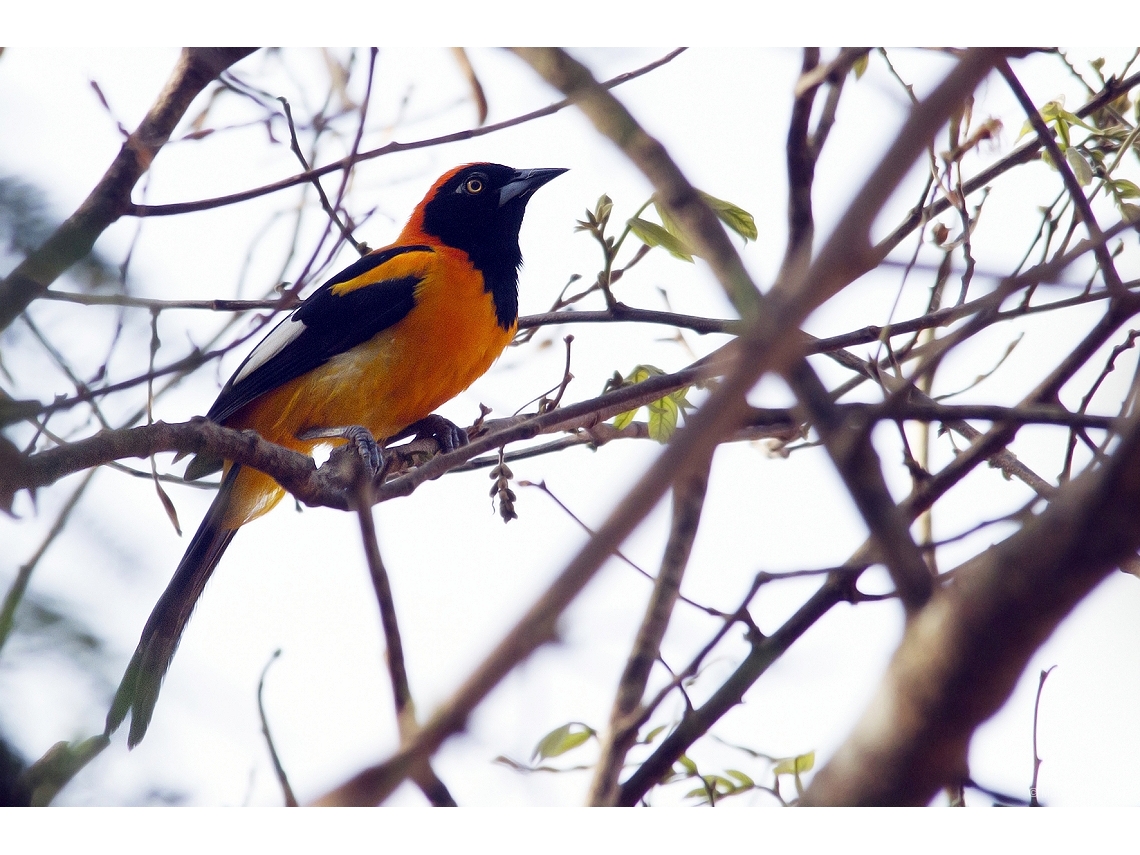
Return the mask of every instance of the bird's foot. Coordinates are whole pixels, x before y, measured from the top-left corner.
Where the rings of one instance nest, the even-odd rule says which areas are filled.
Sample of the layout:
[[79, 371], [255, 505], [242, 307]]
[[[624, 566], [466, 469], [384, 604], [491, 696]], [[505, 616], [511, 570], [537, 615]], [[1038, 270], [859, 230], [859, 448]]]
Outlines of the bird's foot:
[[370, 476], [374, 478], [383, 470], [385, 459], [382, 450], [368, 429], [360, 425], [328, 428], [313, 428], [298, 434], [297, 438], [302, 440], [325, 439], [345, 439], [351, 444], [365, 465]]
[[432, 414], [410, 425], [390, 440], [395, 440], [414, 435], [415, 440], [426, 439], [434, 439], [438, 444], [442, 453], [446, 453], [468, 444], [469, 438], [465, 430], [442, 416]]

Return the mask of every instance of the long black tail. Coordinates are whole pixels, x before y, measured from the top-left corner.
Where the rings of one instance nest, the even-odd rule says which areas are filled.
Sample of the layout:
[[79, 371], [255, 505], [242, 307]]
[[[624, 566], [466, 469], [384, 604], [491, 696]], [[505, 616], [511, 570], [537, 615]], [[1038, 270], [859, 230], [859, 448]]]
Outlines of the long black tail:
[[127, 745], [132, 748], [144, 738], [155, 707], [162, 681], [169, 667], [182, 634], [209, 578], [237, 530], [224, 528], [222, 524], [240, 467], [236, 464], [231, 466], [210, 509], [191, 541], [170, 582], [154, 608], [143, 630], [139, 643], [122, 679], [107, 717], [105, 734], [109, 735], [117, 729], [131, 711], [131, 724]]

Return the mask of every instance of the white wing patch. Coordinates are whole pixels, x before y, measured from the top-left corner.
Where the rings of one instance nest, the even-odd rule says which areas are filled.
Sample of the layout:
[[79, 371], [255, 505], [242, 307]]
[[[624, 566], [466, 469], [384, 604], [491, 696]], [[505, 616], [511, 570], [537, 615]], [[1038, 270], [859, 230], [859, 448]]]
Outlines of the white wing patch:
[[232, 380], [232, 384], [236, 385], [279, 353], [302, 333], [306, 327], [303, 322], [290, 315], [277, 325], [253, 350], [242, 364]]

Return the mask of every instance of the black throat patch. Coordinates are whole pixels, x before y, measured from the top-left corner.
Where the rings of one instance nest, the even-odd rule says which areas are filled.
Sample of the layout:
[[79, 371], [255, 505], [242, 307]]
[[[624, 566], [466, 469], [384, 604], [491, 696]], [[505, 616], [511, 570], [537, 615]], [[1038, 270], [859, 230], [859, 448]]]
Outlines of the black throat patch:
[[507, 331], [516, 323], [518, 311], [518, 271], [522, 259], [518, 241], [519, 233], [529, 193], [499, 205], [500, 189], [513, 179], [516, 170], [496, 164], [476, 164], [460, 171], [438, 189], [435, 195], [424, 207], [423, 230], [449, 246], [466, 252], [474, 266], [483, 276], [485, 290], [492, 295], [498, 324]]

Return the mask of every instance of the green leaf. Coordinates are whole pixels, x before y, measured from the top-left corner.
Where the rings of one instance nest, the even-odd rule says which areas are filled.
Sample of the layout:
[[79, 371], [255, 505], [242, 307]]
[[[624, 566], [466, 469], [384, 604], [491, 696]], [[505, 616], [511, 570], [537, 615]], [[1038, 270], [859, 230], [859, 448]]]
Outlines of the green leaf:
[[[1055, 100], [1046, 103], [1040, 110], [1040, 116], [1047, 124], [1057, 118], [1058, 111], [1062, 109], [1061, 102]], [[1023, 124], [1017, 139], [1018, 141], [1027, 134], [1035, 131], [1031, 120], [1027, 119]]]
[[110, 744], [110, 739], [104, 733], [84, 740], [72, 743], [60, 742], [51, 747], [44, 755], [23, 772], [24, 783], [31, 792], [31, 806], [47, 806], [59, 791], [88, 763]]
[[695, 776], [699, 774], [696, 764], [684, 754], [682, 754], [677, 761], [686, 771]]
[[1041, 108], [1040, 113], [1042, 118], [1047, 122], [1055, 120], [1059, 114], [1063, 112], [1063, 101], [1054, 99], [1048, 102]]
[[[754, 218], [750, 213], [732, 203], [698, 190], [698, 194], [725, 226], [748, 241], [757, 239], [758, 233]], [[655, 199], [654, 208], [662, 222], [662, 228], [683, 244], [687, 253], [692, 254], [688, 240], [681, 226], [671, 215], [665, 206]]]
[[692, 253], [687, 244], [679, 237], [671, 233], [664, 227], [635, 216], [628, 221], [629, 226], [634, 235], [649, 247], [660, 246], [679, 259], [692, 262]]
[[691, 409], [693, 409], [693, 405], [687, 400], [687, 391], [693, 387], [689, 386], [678, 390], [674, 392], [670, 393], [670, 397], [674, 400], [683, 413]]
[[[1062, 100], [1053, 100], [1046, 103], [1040, 110], [1040, 115], [1046, 124], [1053, 124], [1057, 131], [1062, 149], [1068, 148], [1070, 144], [1069, 126], [1075, 125], [1094, 133], [1099, 133], [1098, 129], [1086, 123], [1079, 117], [1064, 109]], [[1018, 139], [1033, 131], [1032, 121], [1027, 120], [1023, 125], [1019, 134]]]
[[815, 754], [813, 750], [804, 754], [779, 760], [773, 770], [775, 775], [788, 774], [793, 774], [797, 775], [804, 772], [809, 771], [813, 768], [814, 764]]
[[639, 364], [624, 379], [624, 385], [633, 385], [642, 382], [652, 376], [657, 376], [662, 375], [666, 372], [656, 367], [648, 364]]
[[598, 200], [594, 213], [595, 220], [603, 226], [607, 224], [614, 204], [608, 195], [604, 194]]
[[1068, 125], [1075, 125], [1095, 133], [1099, 132], [1099, 129], [1087, 123], [1074, 113], [1062, 109], [1058, 111], [1058, 119]]
[[542, 738], [536, 746], [532, 755], [532, 762], [539, 759], [546, 759], [559, 756], [579, 746], [595, 735], [596, 731], [581, 722], [570, 722], [552, 731]]
[[677, 406], [671, 398], [667, 396], [648, 405], [648, 429], [650, 437], [662, 444], [666, 443], [675, 431], [679, 415]]
[[[686, 398], [689, 386], [671, 393], [647, 405], [649, 415], [648, 430], [650, 437], [661, 443], [667, 442], [677, 428], [680, 415], [692, 408], [692, 404]], [[623, 379], [619, 388], [639, 383], [653, 376], [664, 375], [664, 371], [652, 365], [638, 365]], [[628, 426], [633, 420], [640, 407], [633, 410], [624, 412], [615, 417], [612, 423], [615, 429], [621, 430]], [[613, 384], [607, 384], [607, 388], [614, 388]]]
[[754, 218], [750, 213], [732, 203], [717, 198], [698, 190], [699, 195], [725, 225], [746, 240], [757, 240], [758, 232]]
[[614, 417], [612, 424], [616, 430], [622, 430], [630, 425], [634, 419], [638, 410], [634, 409], [620, 414]]
[[1079, 149], [1075, 147], [1069, 147], [1065, 153], [1065, 159], [1081, 187], [1087, 186], [1092, 182], [1094, 175], [1091, 167]]
[[796, 758], [797, 764], [797, 772], [800, 773], [806, 772], [812, 770], [814, 766], [815, 754], [814, 750], [813, 750], [801, 755]]
[[739, 781], [740, 786], [750, 788], [755, 786], [754, 780], [744, 773], [740, 771], [732, 769], [727, 769], [725, 774]]
[[664, 205], [660, 204], [655, 198], [653, 202], [654, 208], [660, 219], [663, 227], [671, 234], [675, 236], [683, 242], [689, 244], [683, 230], [678, 222], [672, 216]]
[[793, 774], [797, 794], [802, 797], [804, 789], [801, 777], [802, 773], [809, 771], [814, 767], [815, 751], [810, 752], [790, 758], [783, 759], [777, 762], [774, 771], [777, 776], [781, 774]]
[[643, 739], [639, 740], [639, 744], [652, 744], [655, 738], [663, 732], [670, 726], [667, 725], [661, 725], [650, 730]]
[[712, 774], [703, 777], [705, 781], [714, 792], [719, 795], [727, 795], [735, 792], [738, 788], [734, 782], [720, 775]]
[[676, 430], [680, 416], [692, 407], [686, 396], [687, 388], [672, 393], [648, 405], [649, 419], [648, 425], [650, 437], [663, 444], [667, 442]]
[[[609, 391], [621, 388], [641, 382], [654, 374], [660, 374], [665, 373], [653, 366], [639, 365], [623, 378], [616, 370], [614, 375], [606, 384], [604, 391]], [[614, 417], [612, 423], [616, 430], [621, 430], [630, 425], [641, 408], [637, 408], [621, 413]]]
[[1059, 117], [1054, 123], [1058, 136], [1058, 143], [1063, 151], [1072, 145], [1069, 132], [1069, 122]]
[[593, 213], [594, 212], [586, 211], [586, 219], [576, 221], [576, 225], [573, 231], [596, 231], [598, 227], [598, 223]]
[[866, 71], [869, 63], [869, 52], [865, 53], [855, 60], [851, 67], [856, 79], [859, 80]]
[[1135, 198], [1140, 197], [1140, 186], [1129, 180], [1125, 179], [1113, 179], [1110, 183], [1114, 193], [1120, 198]]

